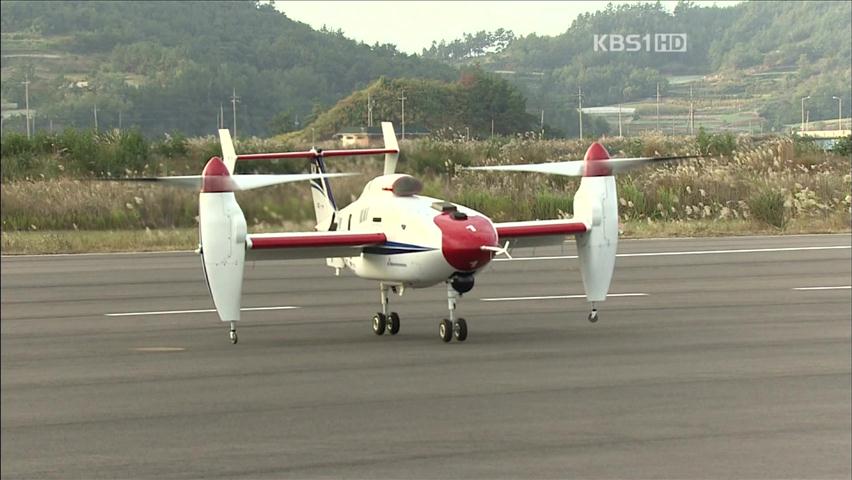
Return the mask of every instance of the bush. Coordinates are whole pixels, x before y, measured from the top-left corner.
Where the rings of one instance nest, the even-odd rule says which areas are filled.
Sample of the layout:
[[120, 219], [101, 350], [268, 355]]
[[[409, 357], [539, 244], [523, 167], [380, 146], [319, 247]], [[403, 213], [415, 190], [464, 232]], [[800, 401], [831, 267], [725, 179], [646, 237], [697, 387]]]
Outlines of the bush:
[[785, 196], [783, 192], [764, 186], [749, 196], [747, 203], [753, 218], [778, 228], [782, 228], [786, 225], [787, 219], [785, 208]]
[[852, 155], [852, 135], [851, 135], [838, 140], [834, 145], [832, 149], [833, 153], [840, 156], [849, 157]]

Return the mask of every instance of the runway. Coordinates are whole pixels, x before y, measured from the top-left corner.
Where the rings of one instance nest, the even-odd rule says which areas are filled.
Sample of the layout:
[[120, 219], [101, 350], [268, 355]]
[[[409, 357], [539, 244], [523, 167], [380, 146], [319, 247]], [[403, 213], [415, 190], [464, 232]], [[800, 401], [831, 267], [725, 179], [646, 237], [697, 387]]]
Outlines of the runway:
[[438, 320], [447, 315], [444, 287], [408, 291], [390, 301], [403, 320], [400, 335], [375, 337], [368, 321], [380, 305], [377, 285], [343, 273], [338, 279], [322, 261], [268, 262], [247, 266], [239, 344], [228, 343], [227, 326], [217, 320], [201, 276], [199, 256], [186, 253], [2, 257], [2, 478], [849, 478], [852, 473], [852, 263], [852, 236], [836, 235], [621, 241], [611, 293], [620, 294], [599, 305], [600, 322], [589, 323], [573, 244], [561, 249], [517, 250], [513, 261], [493, 262], [458, 308], [471, 329], [467, 342], [444, 344], [437, 335]]

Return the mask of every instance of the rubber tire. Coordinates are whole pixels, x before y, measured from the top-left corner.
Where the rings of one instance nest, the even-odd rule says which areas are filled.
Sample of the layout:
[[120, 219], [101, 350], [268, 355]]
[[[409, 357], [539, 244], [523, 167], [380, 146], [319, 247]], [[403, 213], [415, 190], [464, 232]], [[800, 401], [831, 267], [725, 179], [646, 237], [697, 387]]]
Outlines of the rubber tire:
[[237, 344], [238, 342], [238, 337], [236, 333], [237, 332], [230, 332], [229, 335], [230, 342], [233, 344]]
[[381, 313], [377, 313], [373, 318], [372, 323], [373, 332], [377, 335], [381, 335], [385, 332], [386, 326], [386, 319], [385, 315]]
[[453, 331], [454, 336], [456, 340], [462, 342], [466, 340], [468, 332], [466, 321], [464, 318], [459, 318], [454, 326]]
[[444, 342], [450, 342], [453, 336], [453, 326], [451, 322], [447, 319], [443, 319], [439, 324], [439, 335]]
[[597, 311], [593, 311], [595, 312], [590, 312], [588, 318], [589, 322], [594, 323], [596, 323], [598, 320], [598, 316]]
[[395, 312], [391, 312], [387, 319], [387, 330], [391, 335], [395, 335], [399, 332], [400, 328], [400, 320], [399, 315]]

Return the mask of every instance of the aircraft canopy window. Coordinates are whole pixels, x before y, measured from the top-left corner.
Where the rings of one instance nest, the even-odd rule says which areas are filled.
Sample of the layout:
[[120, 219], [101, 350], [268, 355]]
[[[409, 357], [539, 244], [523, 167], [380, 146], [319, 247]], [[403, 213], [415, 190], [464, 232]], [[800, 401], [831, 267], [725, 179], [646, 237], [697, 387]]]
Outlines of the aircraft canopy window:
[[406, 175], [407, 176], [402, 176], [395, 180], [390, 190], [392, 191], [395, 196], [412, 196], [418, 194], [422, 191], [423, 185], [420, 181], [413, 177]]

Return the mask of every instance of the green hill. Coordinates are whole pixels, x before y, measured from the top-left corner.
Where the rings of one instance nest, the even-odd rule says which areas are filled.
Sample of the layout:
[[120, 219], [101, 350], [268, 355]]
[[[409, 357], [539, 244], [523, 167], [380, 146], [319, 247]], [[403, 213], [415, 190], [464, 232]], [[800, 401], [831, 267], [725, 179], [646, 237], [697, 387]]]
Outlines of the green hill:
[[147, 135], [177, 130], [189, 135], [208, 134], [215, 130], [221, 104], [228, 126], [233, 117], [229, 98], [236, 89], [238, 133], [264, 135], [304, 125], [311, 116], [382, 76], [450, 80], [458, 77], [454, 69], [437, 62], [398, 52], [393, 45], [368, 45], [345, 38], [340, 32], [318, 31], [286, 17], [269, 4], [250, 1], [232, 2], [40, 2], [2, 1], [2, 99], [24, 105], [24, 89], [20, 83], [29, 75], [31, 108], [37, 109], [39, 124], [92, 126], [97, 103], [99, 128], [138, 125]]
[[[446, 138], [488, 138], [492, 133], [496, 135], [511, 135], [528, 132], [538, 132], [540, 127], [539, 118], [527, 113], [526, 100], [517, 88], [505, 79], [477, 68], [462, 67], [457, 82], [445, 82], [434, 80], [381, 78], [367, 88], [357, 91], [338, 102], [335, 106], [319, 115], [306, 129], [286, 135], [284, 139], [304, 142], [312, 138], [327, 139], [343, 128], [366, 125], [368, 98], [373, 104], [373, 117], [376, 124], [380, 121], [392, 121], [399, 131], [402, 120], [400, 99], [404, 92], [405, 99], [406, 124], [426, 128], [434, 135]], [[596, 135], [607, 132], [606, 122], [588, 120], [586, 133]], [[545, 128], [549, 137], [567, 134], [576, 135], [576, 131], [564, 132], [553, 132], [553, 128], [548, 123]]]

